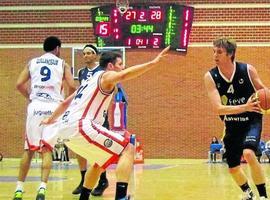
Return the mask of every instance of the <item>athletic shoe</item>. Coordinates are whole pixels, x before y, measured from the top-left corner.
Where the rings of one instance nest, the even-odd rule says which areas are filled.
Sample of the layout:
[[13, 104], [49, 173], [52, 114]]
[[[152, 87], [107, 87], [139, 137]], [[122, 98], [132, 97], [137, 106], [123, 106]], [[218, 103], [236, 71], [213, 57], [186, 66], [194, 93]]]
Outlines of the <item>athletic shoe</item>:
[[13, 200], [22, 200], [23, 192], [24, 191], [19, 190], [15, 191], [15, 192]]
[[91, 193], [93, 196], [102, 196], [103, 193], [108, 186], [109, 186], [107, 178], [104, 182], [104, 180], [100, 181], [99, 182], [97, 187], [95, 188], [94, 189]]
[[36, 197], [36, 200], [45, 200], [45, 196], [46, 190], [45, 188], [40, 188], [38, 191], [38, 193]]
[[130, 195], [129, 195], [125, 197], [118, 200], [130, 200]]
[[259, 200], [267, 200], [267, 198], [263, 196], [259, 198], [261, 199]]
[[72, 194], [76, 195], [81, 193], [83, 185], [81, 184], [80, 184], [73, 190]]
[[242, 200], [255, 200], [256, 199], [255, 196], [254, 196], [252, 191], [250, 190], [252, 189], [249, 189], [243, 193]]

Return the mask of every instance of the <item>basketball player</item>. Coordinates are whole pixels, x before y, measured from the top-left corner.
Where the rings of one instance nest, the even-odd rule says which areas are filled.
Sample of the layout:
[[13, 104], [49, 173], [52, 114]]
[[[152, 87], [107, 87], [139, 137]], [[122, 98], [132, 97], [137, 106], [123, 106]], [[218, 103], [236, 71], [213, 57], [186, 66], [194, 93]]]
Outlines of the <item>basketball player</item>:
[[[65, 62], [65, 61], [59, 58], [60, 54], [61, 42], [57, 37], [51, 36], [46, 38], [43, 44], [43, 48], [46, 53], [39, 57], [32, 59], [19, 75], [16, 86], [20, 93], [30, 100], [27, 110], [27, 115], [26, 130], [24, 151], [20, 165], [19, 174], [15, 193], [14, 200], [21, 200], [24, 191], [23, 184], [28, 173], [34, 152], [40, 150], [40, 142], [42, 131], [42, 127], [38, 125], [41, 120], [51, 115], [63, 99], [62, 92], [62, 83], [65, 79], [70, 90], [75, 90], [75, 85], [70, 67]], [[42, 152], [42, 164], [41, 181], [36, 198], [36, 200], [44, 200], [45, 198], [46, 187], [52, 163], [52, 157], [51, 152], [44, 148]], [[28, 82], [30, 82], [30, 92], [28, 89]]]
[[259, 193], [261, 199], [266, 199], [267, 197], [264, 172], [256, 157], [255, 153], [258, 147], [261, 135], [262, 125], [262, 116], [260, 113], [259, 102], [251, 95], [257, 90], [265, 87], [259, 77], [255, 68], [251, 65], [234, 61], [236, 50], [236, 44], [234, 40], [226, 38], [221, 38], [214, 41], [213, 44], [214, 59], [216, 66], [208, 72], [205, 75], [204, 79], [209, 98], [215, 110], [224, 122], [226, 130], [225, 131], [224, 141], [229, 169], [229, 171], [233, 179], [243, 192], [243, 200], [251, 200], [256, 198], [250, 187], [247, 178], [240, 165], [241, 156], [243, 155], [249, 166], [251, 171], [251, 175]]
[[[78, 72], [78, 79], [80, 83], [81, 84], [95, 75], [98, 71], [102, 70], [96, 63], [98, 60], [99, 54], [98, 50], [94, 45], [88, 44], [84, 46], [83, 51], [83, 58], [85, 62], [86, 66], [87, 67], [81, 68]], [[83, 186], [84, 178], [87, 168], [87, 160], [79, 155], [77, 155], [77, 159], [81, 174], [81, 180], [79, 184], [74, 190], [71, 194], [80, 194]], [[106, 175], [106, 171], [104, 171], [101, 175], [97, 187], [90, 193], [95, 196], [101, 196], [105, 190], [108, 186], [108, 181]], [[103, 124], [103, 126], [109, 129], [109, 124], [108, 119], [107, 112], [103, 114], [106, 114], [105, 120]]]
[[[129, 143], [128, 133], [126, 132], [124, 136], [108, 130], [100, 125], [104, 122], [103, 112], [107, 110], [114, 92], [115, 87], [117, 83], [133, 79], [154, 68], [166, 54], [170, 47], [167, 47], [153, 60], [143, 64], [134, 66], [124, 69], [121, 55], [114, 52], [106, 52], [101, 55], [100, 62], [100, 66], [106, 71], [99, 71], [93, 78], [86, 81], [78, 88], [76, 92], [65, 100], [56, 110], [51, 117], [43, 120], [42, 124], [47, 124], [54, 123], [47, 127], [43, 130], [50, 129], [50, 134], [43, 134], [43, 142], [47, 147], [52, 148], [58, 137], [69, 140], [66, 143], [73, 151], [87, 159], [95, 158], [95, 164], [90, 167], [86, 173], [82, 191], [80, 196], [80, 200], [87, 200], [101, 173], [112, 163], [119, 158], [118, 164], [116, 170], [117, 179], [115, 200], [122, 200], [128, 199], [127, 194], [128, 181], [133, 168], [134, 152], [134, 146]], [[61, 119], [57, 122], [53, 123], [61, 115]]]

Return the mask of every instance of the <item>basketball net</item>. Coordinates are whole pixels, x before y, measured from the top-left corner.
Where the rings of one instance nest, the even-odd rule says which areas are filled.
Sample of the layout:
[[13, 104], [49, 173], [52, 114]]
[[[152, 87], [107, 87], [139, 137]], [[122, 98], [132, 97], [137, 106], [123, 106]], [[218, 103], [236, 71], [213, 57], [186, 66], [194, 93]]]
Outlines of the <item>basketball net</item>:
[[123, 15], [129, 8], [129, 1], [127, 0], [115, 0], [116, 5], [116, 9], [117, 8], [121, 15], [122, 17]]

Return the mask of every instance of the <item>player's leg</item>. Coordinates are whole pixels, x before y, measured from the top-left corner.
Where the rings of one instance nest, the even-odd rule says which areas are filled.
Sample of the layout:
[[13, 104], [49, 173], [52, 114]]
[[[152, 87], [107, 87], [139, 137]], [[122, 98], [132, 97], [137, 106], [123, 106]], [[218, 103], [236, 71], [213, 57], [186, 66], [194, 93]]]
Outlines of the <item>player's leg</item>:
[[20, 164], [18, 179], [16, 186], [14, 198], [12, 199], [17, 200], [21, 200], [22, 198], [22, 194], [24, 191], [23, 184], [25, 180], [27, 175], [30, 168], [32, 158], [34, 154], [34, 152], [33, 151], [25, 150], [22, 157]]
[[41, 176], [41, 182], [38, 188], [38, 192], [36, 198], [36, 200], [43, 200], [45, 199], [45, 195], [47, 187], [47, 184], [49, 176], [52, 166], [52, 152], [48, 149], [44, 147], [42, 150], [42, 159]]
[[249, 130], [248, 130], [246, 138], [244, 144], [244, 149], [243, 153], [244, 157], [248, 164], [250, 168], [252, 178], [256, 186], [259, 193], [260, 197], [264, 197], [267, 198], [265, 183], [266, 182], [264, 172], [257, 158], [255, 153], [257, 150], [260, 140], [261, 133], [262, 127], [262, 122], [263, 121], [259, 120], [254, 122]]
[[77, 160], [79, 167], [81, 175], [81, 180], [78, 186], [73, 190], [72, 194], [80, 194], [81, 192], [84, 180], [85, 174], [87, 170], [87, 160], [84, 158], [77, 154], [76, 153]]
[[131, 144], [129, 144], [125, 149], [122, 154], [118, 162], [116, 170], [117, 183], [116, 184], [116, 190], [115, 199], [117, 200], [121, 200], [127, 198], [127, 192], [129, 179], [133, 169], [134, 157], [134, 146]]
[[229, 167], [229, 171], [233, 179], [243, 192], [243, 200], [252, 200], [254, 196], [252, 191], [248, 183], [248, 180], [243, 170], [240, 165], [241, 158], [243, 150], [243, 141], [244, 137], [239, 135], [242, 132], [238, 131], [238, 137], [236, 137], [237, 134], [232, 134], [237, 132], [227, 133], [226, 134], [224, 138], [224, 141], [226, 152], [227, 163]]
[[109, 184], [108, 180], [106, 176], [106, 171], [102, 172], [99, 178], [98, 184], [91, 193], [94, 196], [102, 196], [102, 195], [107, 187], [109, 186]]
[[96, 184], [98, 180], [100, 175], [104, 170], [104, 169], [95, 164], [94, 166], [89, 167], [85, 175], [84, 183], [82, 188], [81, 193], [79, 200], [88, 200], [90, 196], [92, 190]]

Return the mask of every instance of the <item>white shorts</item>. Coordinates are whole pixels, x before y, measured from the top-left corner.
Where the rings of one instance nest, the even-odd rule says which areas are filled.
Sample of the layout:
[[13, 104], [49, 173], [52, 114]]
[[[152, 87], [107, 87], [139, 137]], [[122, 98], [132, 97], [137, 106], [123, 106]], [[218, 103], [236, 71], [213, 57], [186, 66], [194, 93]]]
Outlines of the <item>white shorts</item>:
[[61, 120], [55, 123], [44, 128], [44, 132], [42, 139], [42, 143], [49, 148], [52, 149], [56, 143], [60, 140], [64, 141], [65, 143], [72, 151], [88, 160], [90, 163], [94, 163], [101, 167], [105, 169], [105, 168], [116, 161], [129, 142], [129, 135], [126, 130], [123, 135], [109, 130], [89, 119], [83, 119], [78, 121], [65, 123]]
[[24, 149], [29, 149], [33, 151], [39, 150], [40, 148], [40, 141], [42, 137], [43, 129], [43, 127], [39, 125], [41, 121], [45, 118], [49, 117], [52, 114], [59, 104], [55, 102], [51, 103], [42, 102], [38, 101], [33, 101], [28, 105], [27, 110], [26, 130], [25, 137], [25, 142]]

